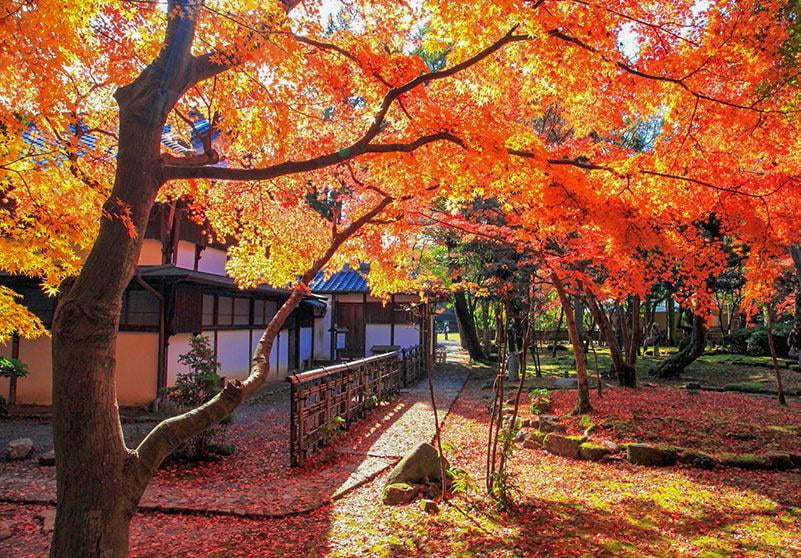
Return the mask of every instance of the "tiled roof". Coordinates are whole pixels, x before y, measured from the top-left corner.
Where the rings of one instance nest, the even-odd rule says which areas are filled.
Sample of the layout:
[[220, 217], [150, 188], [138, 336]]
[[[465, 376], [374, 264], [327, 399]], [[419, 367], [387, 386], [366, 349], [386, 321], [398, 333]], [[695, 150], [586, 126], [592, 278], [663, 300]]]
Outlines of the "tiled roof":
[[[173, 264], [139, 266], [137, 270], [140, 277], [146, 281], [161, 280], [183, 281], [195, 284], [212, 286], [241, 291], [233, 280], [227, 276], [208, 273], [178, 267]], [[244, 291], [266, 295], [289, 296], [290, 290], [274, 288], [267, 285], [261, 285]]]
[[342, 270], [331, 275], [326, 279], [323, 272], [319, 272], [312, 283], [311, 290], [316, 293], [367, 293], [369, 290], [366, 277], [369, 272], [369, 267], [365, 265], [360, 266], [360, 270], [355, 270], [346, 265]]
[[[208, 133], [210, 122], [198, 113], [191, 113], [194, 123], [193, 130], [175, 129], [169, 124], [164, 125], [161, 138], [162, 144], [177, 153], [184, 155], [191, 155], [203, 152], [202, 136]], [[62, 141], [55, 137], [42, 131], [34, 124], [30, 124], [28, 128], [23, 135], [23, 139], [29, 144], [35, 148], [43, 150], [62, 145]], [[70, 135], [76, 135], [80, 131], [78, 156], [88, 151], [92, 151], [96, 149], [97, 136], [87, 131], [88, 127], [82, 124], [78, 126], [71, 124], [69, 128]], [[212, 132], [212, 141], [218, 139], [220, 131], [215, 128]], [[112, 157], [116, 155], [109, 150], [106, 155]], [[190, 141], [184, 140], [188, 132]]]

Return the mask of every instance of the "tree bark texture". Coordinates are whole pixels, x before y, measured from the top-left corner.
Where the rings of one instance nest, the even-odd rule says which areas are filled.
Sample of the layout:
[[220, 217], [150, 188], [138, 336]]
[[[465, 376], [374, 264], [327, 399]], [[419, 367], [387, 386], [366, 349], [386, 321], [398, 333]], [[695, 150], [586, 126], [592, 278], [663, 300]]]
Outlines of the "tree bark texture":
[[460, 334], [460, 342], [463, 348], [468, 351], [470, 357], [474, 360], [483, 360], [485, 357], [477, 333], [473, 317], [469, 310], [464, 290], [454, 291], [454, 308]]
[[686, 367], [703, 354], [706, 341], [706, 327], [704, 321], [701, 317], [694, 314], [692, 328], [690, 334], [690, 342], [680, 351], [663, 360], [660, 364], [650, 371], [650, 374], [662, 378], [672, 378], [680, 376]]
[[596, 299], [590, 295], [588, 296], [589, 302], [588, 306], [596, 322], [598, 323], [600, 331], [606, 341], [609, 348], [612, 360], [613, 369], [618, 379], [619, 384], [623, 387], [636, 387], [636, 370], [631, 366], [626, 363], [620, 345], [607, 315], [600, 307]]
[[578, 389], [578, 398], [576, 406], [573, 411], [575, 415], [588, 413], [592, 410], [590, 402], [588, 382], [586, 368], [586, 360], [582, 341], [578, 334], [573, 312], [563, 284], [556, 274], [552, 274], [552, 280], [564, 311], [565, 320], [573, 351], [576, 363], [576, 370]]

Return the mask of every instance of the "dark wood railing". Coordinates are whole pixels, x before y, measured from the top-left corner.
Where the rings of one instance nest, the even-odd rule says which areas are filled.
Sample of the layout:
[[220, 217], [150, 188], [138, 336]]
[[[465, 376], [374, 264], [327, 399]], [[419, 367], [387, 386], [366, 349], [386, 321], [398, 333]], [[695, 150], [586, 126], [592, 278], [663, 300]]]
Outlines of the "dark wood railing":
[[402, 387], [411, 385], [421, 378], [425, 372], [423, 351], [420, 345], [410, 348], [292, 375], [287, 378], [291, 385], [290, 400], [290, 461], [292, 466], [300, 466], [311, 453], [328, 444], [344, 429], [354, 422], [362, 418], [382, 401], [388, 400], [395, 396]]

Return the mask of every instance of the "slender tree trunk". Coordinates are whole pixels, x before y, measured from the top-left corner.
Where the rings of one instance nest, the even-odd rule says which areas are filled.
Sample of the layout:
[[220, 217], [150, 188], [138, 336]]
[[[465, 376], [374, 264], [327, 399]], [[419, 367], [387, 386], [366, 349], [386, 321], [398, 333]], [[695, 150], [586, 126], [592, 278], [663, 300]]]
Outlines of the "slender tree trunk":
[[587, 353], [586, 345], [584, 342], [585, 338], [584, 317], [584, 303], [579, 296], [573, 299], [574, 315], [574, 319], [578, 336], [582, 341], [582, 350]]
[[773, 333], [774, 311], [772, 304], [768, 304], [766, 309], [767, 313], [767, 324], [768, 342], [772, 360], [777, 386], [778, 400], [780, 405], [785, 406], [787, 405], [781, 374], [778, 364], [778, 360], [775, 345]]
[[487, 297], [483, 297], [481, 301], [482, 315], [481, 319], [482, 325], [482, 341], [485, 356], [490, 353], [490, 319], [489, 315], [490, 309], [490, 302]]
[[[531, 332], [531, 350], [532, 358], [535, 369], [535, 374], [538, 378], [542, 377], [542, 372], [540, 363], [539, 352], [539, 342], [536, 331], [535, 327], [535, 323], [530, 324]], [[532, 318], [533, 320], [533, 313]]]
[[640, 347], [640, 300], [638, 296], [630, 297], [629, 306], [631, 328], [630, 329], [628, 343], [628, 349], [626, 353], [626, 364], [631, 367], [635, 367], [637, 357]]
[[706, 337], [706, 327], [702, 318], [696, 315], [693, 318], [693, 326], [690, 335], [690, 342], [680, 351], [668, 357], [651, 370], [650, 374], [662, 378], [671, 378], [680, 376], [686, 367], [702, 355], [705, 347]]
[[484, 354], [476, 332], [475, 323], [469, 310], [468, 305], [464, 291], [460, 290], [453, 293], [455, 313], [460, 334], [460, 342], [463, 348], [467, 350], [470, 356], [474, 360], [484, 360]]
[[617, 376], [619, 384], [623, 387], [636, 387], [636, 373], [635, 369], [627, 364], [623, 356], [622, 351], [609, 319], [600, 307], [596, 299], [590, 295], [588, 297], [589, 301], [588, 305], [610, 350], [613, 368]]
[[565, 312], [565, 308], [562, 306], [560, 306], [560, 312], [558, 320], [554, 331], [553, 340], [553, 344], [551, 349], [552, 357], [556, 358], [558, 339], [564, 317]]
[[[794, 263], [796, 279], [794, 314], [794, 329], [801, 329], [801, 246], [797, 245], [792, 245], [790, 248], [790, 252]], [[801, 363], [801, 350], [799, 350], [798, 358], [798, 362]]]
[[674, 346], [676, 342], [676, 331], [675, 308], [675, 302], [672, 293], [669, 293], [666, 300], [667, 308], [667, 342], [669, 346]]
[[578, 397], [577, 404], [573, 411], [573, 414], [584, 414], [588, 413], [592, 410], [590, 402], [589, 391], [587, 376], [585, 355], [582, 342], [578, 334], [572, 310], [567, 294], [561, 281], [555, 273], [552, 273], [551, 277], [564, 311], [563, 313], [566, 319], [566, 323], [576, 363], [576, 371], [578, 387]]

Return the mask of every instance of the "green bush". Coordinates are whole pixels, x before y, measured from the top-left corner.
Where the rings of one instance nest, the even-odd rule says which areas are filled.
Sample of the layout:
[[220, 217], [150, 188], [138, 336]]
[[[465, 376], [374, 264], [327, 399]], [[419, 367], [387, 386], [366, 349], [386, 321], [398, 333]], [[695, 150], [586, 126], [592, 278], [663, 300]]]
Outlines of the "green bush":
[[[733, 332], [726, 338], [726, 343], [733, 352], [755, 356], [770, 356], [767, 327], [763, 325], [753, 327], [740, 329]], [[792, 327], [791, 323], [778, 323], [773, 326], [773, 334], [777, 355], [780, 357], [786, 357], [789, 351], [789, 347], [787, 343], [787, 338]]]
[[[205, 403], [215, 396], [222, 388], [221, 379], [218, 373], [220, 365], [216, 360], [213, 348], [207, 336], [192, 336], [190, 340], [190, 351], [179, 356], [178, 361], [189, 368], [188, 372], [177, 374], [175, 385], [164, 389], [165, 396], [177, 406], [179, 412], [184, 412]], [[217, 425], [196, 436], [185, 443], [173, 452], [173, 457], [190, 461], [195, 461], [211, 457], [213, 452], [209, 450], [216, 438], [224, 433], [224, 428]], [[217, 442], [215, 446], [225, 446], [223, 442]], [[229, 422], [224, 419], [221, 424]]]
[[724, 344], [729, 347], [732, 352], [740, 354], [745, 354], [747, 350], [747, 342], [752, 332], [753, 328], [744, 328], [732, 331], [730, 335], [725, 338]]
[[[749, 337], [747, 343], [746, 353], [755, 356], [770, 356], [767, 327], [763, 326], [755, 327]], [[791, 329], [789, 324], [776, 324], [773, 329], [773, 334], [776, 351], [778, 356], [782, 357], [786, 357], [789, 351], [789, 347], [787, 343], [787, 338]]]
[[0, 377], [6, 377], [10, 378], [15, 377], [25, 377], [28, 373], [28, 366], [15, 358], [9, 358], [0, 356]]

